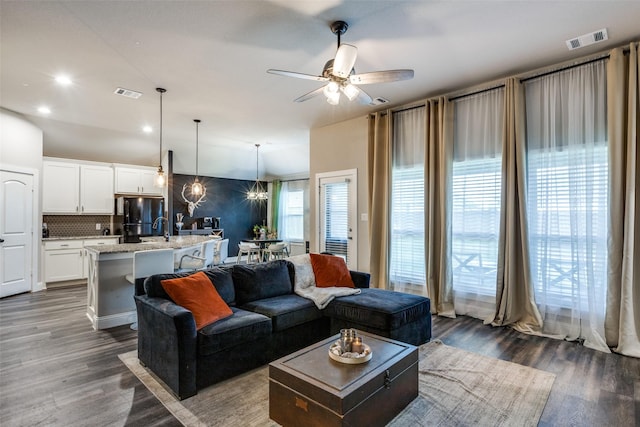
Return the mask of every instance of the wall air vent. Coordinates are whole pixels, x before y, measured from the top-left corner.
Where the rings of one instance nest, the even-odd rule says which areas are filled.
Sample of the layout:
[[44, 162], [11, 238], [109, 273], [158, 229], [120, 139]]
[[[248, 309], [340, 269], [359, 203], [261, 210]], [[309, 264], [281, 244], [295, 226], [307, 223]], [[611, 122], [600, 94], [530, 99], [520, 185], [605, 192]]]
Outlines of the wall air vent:
[[607, 40], [608, 36], [606, 28], [600, 30], [577, 37], [566, 41], [566, 44], [569, 50], [572, 50], [587, 46], [592, 44], [601, 42]]
[[377, 98], [373, 98], [369, 105], [380, 105], [385, 104], [390, 102], [390, 101], [384, 98], [380, 97], [375, 97]]
[[142, 93], [140, 92], [122, 88], [117, 88], [114, 92], [115, 94], [135, 99], [137, 99], [142, 96]]

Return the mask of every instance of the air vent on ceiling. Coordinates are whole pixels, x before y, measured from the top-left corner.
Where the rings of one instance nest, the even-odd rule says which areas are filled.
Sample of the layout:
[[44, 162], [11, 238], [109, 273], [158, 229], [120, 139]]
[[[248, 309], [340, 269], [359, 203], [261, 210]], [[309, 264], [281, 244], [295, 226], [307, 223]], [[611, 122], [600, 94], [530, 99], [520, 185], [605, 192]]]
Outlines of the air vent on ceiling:
[[569, 50], [573, 50], [596, 43], [604, 41], [608, 39], [608, 36], [606, 28], [600, 30], [577, 37], [566, 41], [567, 46]]
[[377, 97], [371, 100], [370, 105], [380, 105], [385, 104], [390, 102], [390, 101], [384, 98], [380, 97]]
[[142, 94], [143, 93], [127, 89], [121, 88], [117, 88], [114, 92], [115, 94], [135, 99], [138, 99]]

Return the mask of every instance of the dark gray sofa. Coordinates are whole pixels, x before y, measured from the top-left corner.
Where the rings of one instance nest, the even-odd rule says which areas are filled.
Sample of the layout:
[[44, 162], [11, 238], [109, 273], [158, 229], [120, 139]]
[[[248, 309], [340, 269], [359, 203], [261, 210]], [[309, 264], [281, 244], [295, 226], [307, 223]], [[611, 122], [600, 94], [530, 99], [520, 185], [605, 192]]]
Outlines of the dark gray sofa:
[[294, 293], [295, 270], [293, 264], [285, 259], [259, 264], [216, 267], [204, 271], [222, 298], [232, 309], [233, 315], [197, 330], [191, 312], [173, 302], [161, 286], [161, 280], [185, 276], [189, 273], [155, 275], [136, 283], [135, 299], [138, 319], [138, 359], [157, 376], [181, 399], [195, 395], [197, 390], [257, 367], [332, 335], [344, 327], [351, 327], [417, 345], [429, 341], [431, 337], [430, 302], [428, 298], [377, 289], [369, 289], [369, 274], [351, 271], [351, 276], [357, 288], [362, 288], [362, 294], [336, 298], [323, 310], [318, 309], [313, 302]]

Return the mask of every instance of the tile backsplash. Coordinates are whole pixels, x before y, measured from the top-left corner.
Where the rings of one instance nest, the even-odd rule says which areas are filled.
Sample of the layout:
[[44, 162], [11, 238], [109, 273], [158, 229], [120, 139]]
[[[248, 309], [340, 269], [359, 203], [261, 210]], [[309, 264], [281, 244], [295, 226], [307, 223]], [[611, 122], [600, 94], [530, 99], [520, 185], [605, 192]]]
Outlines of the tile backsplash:
[[[102, 235], [103, 228], [109, 228], [114, 235], [112, 223], [112, 216], [106, 215], [43, 215], [43, 223], [46, 223], [49, 230], [49, 237], [68, 237], [85, 236]], [[100, 230], [96, 230], [96, 223], [101, 224]]]

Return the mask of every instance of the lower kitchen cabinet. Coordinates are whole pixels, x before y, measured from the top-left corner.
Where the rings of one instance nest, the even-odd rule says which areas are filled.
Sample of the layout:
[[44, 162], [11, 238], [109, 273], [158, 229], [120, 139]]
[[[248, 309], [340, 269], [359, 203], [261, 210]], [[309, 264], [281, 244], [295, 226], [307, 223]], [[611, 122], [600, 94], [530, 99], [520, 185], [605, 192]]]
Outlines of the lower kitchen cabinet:
[[44, 266], [44, 278], [46, 283], [74, 280], [86, 279], [88, 272], [87, 257], [85, 253], [84, 246], [102, 245], [109, 244], [118, 244], [118, 237], [109, 238], [60, 240], [48, 241], [44, 242], [43, 248]]
[[82, 240], [59, 240], [44, 243], [44, 262], [45, 282], [53, 282], [83, 279], [84, 269], [84, 252]]

